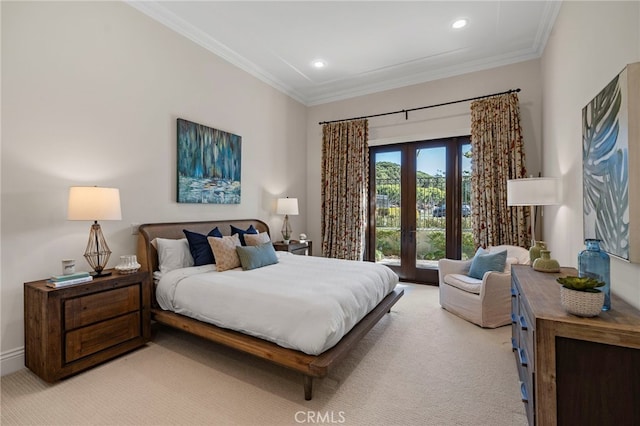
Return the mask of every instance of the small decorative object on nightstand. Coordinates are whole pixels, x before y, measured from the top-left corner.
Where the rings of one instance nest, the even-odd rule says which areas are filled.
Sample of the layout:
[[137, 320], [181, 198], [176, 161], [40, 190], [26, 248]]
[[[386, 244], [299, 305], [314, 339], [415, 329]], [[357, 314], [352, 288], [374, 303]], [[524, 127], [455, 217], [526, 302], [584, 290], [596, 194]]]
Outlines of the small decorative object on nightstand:
[[121, 274], [128, 274], [137, 272], [141, 266], [137, 261], [137, 255], [125, 255], [120, 257], [120, 263], [114, 268]]
[[277, 242], [273, 242], [275, 250], [280, 251], [286, 251], [298, 255], [303, 255], [312, 256], [312, 241], [307, 240], [305, 241], [296, 241], [292, 240], [287, 243], [281, 241]]

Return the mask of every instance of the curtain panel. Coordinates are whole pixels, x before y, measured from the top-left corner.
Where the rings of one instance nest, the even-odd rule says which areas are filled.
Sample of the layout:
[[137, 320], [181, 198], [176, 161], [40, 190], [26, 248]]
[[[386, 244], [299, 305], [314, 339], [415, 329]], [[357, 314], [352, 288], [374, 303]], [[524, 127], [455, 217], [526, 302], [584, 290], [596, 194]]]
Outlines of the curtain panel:
[[321, 192], [322, 200], [321, 224], [322, 228], [322, 252], [325, 257], [353, 260], [362, 260], [364, 252], [364, 240], [367, 212], [368, 170], [369, 155], [368, 146], [368, 123], [366, 119], [324, 124], [323, 132]]
[[471, 103], [471, 142], [472, 150], [471, 197], [471, 209], [473, 213], [473, 236], [476, 246], [484, 246], [508, 244], [527, 248], [530, 244], [529, 231], [526, 225], [527, 210], [523, 207], [507, 207], [507, 180], [526, 177], [525, 157], [520, 123], [519, 102], [516, 92], [475, 101]]

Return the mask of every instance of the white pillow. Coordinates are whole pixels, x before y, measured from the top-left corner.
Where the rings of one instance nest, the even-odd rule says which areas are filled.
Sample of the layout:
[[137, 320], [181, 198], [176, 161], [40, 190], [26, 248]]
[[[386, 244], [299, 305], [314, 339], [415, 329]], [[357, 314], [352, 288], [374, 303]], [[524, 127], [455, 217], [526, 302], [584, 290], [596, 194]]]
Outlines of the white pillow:
[[159, 268], [161, 273], [166, 273], [172, 270], [182, 268], [194, 266], [194, 262], [189, 247], [188, 242], [186, 238], [180, 239], [171, 239], [157, 238], [154, 239], [158, 254]]

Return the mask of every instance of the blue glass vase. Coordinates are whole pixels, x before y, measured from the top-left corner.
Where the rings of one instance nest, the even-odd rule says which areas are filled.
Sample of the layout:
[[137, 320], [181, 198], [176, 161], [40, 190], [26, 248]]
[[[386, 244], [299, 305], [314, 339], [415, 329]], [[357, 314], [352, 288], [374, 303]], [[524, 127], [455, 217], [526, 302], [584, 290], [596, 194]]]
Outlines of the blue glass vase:
[[578, 267], [579, 277], [590, 277], [605, 282], [604, 286], [599, 288], [605, 295], [605, 300], [602, 310], [607, 311], [611, 309], [610, 292], [610, 260], [609, 255], [600, 249], [600, 240], [596, 239], [585, 239], [586, 250], [581, 251], [578, 256]]

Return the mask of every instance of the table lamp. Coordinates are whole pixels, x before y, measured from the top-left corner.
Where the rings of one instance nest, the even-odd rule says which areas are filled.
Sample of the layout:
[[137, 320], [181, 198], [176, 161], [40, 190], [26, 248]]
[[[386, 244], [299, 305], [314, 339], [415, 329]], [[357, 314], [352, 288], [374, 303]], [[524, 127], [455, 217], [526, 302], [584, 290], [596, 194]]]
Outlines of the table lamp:
[[109, 259], [111, 252], [105, 240], [98, 220], [121, 220], [121, 212], [119, 188], [92, 187], [70, 187], [68, 202], [68, 220], [91, 220], [95, 222], [91, 225], [89, 238], [84, 256], [87, 261], [95, 271], [91, 274], [95, 277], [106, 276], [112, 273], [103, 271]]
[[283, 225], [281, 230], [284, 242], [288, 245], [292, 232], [292, 230], [289, 222], [288, 215], [298, 215], [298, 202], [297, 198], [285, 198], [279, 198], [277, 201], [277, 214], [285, 214]]
[[526, 178], [510, 180], [507, 181], [507, 206], [530, 206], [531, 212], [531, 228], [532, 248], [535, 244], [535, 213], [534, 206], [555, 205], [560, 204], [560, 182], [558, 178], [549, 178], [540, 177], [536, 178]]

